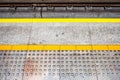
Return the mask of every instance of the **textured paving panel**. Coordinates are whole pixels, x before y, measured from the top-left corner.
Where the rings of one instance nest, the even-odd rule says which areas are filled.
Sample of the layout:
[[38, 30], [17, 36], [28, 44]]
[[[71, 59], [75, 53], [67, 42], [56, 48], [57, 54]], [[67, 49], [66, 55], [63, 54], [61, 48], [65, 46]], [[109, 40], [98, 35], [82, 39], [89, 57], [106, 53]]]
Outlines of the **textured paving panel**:
[[64, 50], [56, 51], [52, 50], [50, 51], [46, 50], [28, 51], [14, 50], [16, 51], [0, 51], [0, 80], [102, 80], [120, 80], [120, 51], [118, 50], [114, 51], [108, 50], [94, 50], [96, 51], [82, 50], [78, 51], [78, 50], [73, 51], [71, 50]]

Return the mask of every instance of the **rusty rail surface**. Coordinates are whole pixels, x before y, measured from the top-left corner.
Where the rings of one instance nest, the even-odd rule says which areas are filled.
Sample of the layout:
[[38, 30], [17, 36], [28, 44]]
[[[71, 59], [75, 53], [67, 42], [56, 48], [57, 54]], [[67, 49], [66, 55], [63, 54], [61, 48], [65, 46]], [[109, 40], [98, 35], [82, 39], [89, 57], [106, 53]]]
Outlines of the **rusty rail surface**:
[[31, 7], [29, 6], [38, 7], [63, 7], [67, 6], [70, 7], [68, 6], [72, 7], [70, 6], [77, 7], [86, 7], [84, 6], [91, 7], [120, 7], [120, 3], [103, 3], [105, 4], [101, 3], [103, 4], [99, 3], [0, 3], [0, 7]]
[[119, 2], [120, 4], [120, 0], [0, 0], [0, 3], [118, 3]]

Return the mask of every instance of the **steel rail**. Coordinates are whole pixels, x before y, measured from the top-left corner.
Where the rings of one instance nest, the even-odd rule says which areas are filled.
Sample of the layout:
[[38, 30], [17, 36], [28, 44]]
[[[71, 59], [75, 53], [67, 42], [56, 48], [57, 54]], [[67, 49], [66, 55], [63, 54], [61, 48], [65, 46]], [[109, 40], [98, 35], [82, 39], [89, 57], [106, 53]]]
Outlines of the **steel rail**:
[[103, 4], [99, 3], [0, 3], [0, 7], [64, 7], [68, 6], [69, 7], [120, 7], [120, 3], [101, 3]]

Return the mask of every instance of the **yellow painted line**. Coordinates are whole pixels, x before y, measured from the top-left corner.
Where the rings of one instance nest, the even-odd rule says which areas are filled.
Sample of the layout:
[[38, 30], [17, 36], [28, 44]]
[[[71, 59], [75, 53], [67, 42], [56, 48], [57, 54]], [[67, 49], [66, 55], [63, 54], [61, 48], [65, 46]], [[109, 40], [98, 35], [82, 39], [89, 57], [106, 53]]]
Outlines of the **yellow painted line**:
[[29, 45], [28, 48], [28, 50], [43, 50], [43, 45]]
[[40, 18], [0, 18], [0, 23], [21, 23], [25, 22], [23, 23], [34, 22], [120, 22], [120, 18], [42, 18], [44, 19]]
[[[109, 49], [107, 45], [94, 45], [93, 47], [92, 45], [92, 50], [109, 50]], [[113, 47], [114, 47], [114, 46], [113, 45]]]
[[80, 50], [92, 50], [92, 46], [90, 45], [80, 45], [75, 47], [77, 48], [75, 49]]
[[13, 45], [12, 48], [12, 50], [27, 50], [28, 49], [28, 45]]
[[12, 48], [12, 46], [10, 45], [0, 45], [0, 50], [11, 50]]
[[44, 45], [43, 51], [44, 50], [60, 50], [60, 46], [58, 45]]
[[108, 46], [109, 50], [120, 50], [120, 45], [110, 45]]
[[60, 50], [76, 50], [76, 46], [70, 45], [61, 45], [60, 48]]
[[120, 50], [120, 45], [0, 45], [0, 50]]

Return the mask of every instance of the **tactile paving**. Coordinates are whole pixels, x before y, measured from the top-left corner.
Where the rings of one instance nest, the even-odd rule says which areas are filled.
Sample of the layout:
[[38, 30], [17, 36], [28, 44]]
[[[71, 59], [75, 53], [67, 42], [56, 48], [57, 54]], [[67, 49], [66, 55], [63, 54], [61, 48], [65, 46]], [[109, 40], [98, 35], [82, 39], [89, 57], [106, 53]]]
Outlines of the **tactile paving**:
[[120, 50], [1, 50], [0, 53], [0, 80], [102, 80], [120, 80]]

